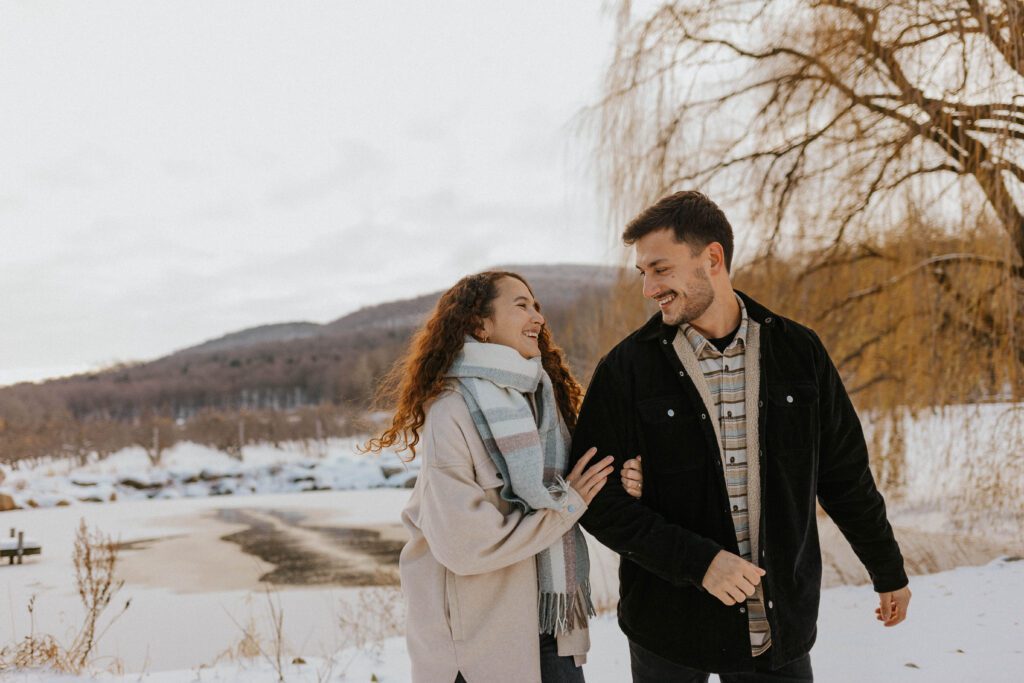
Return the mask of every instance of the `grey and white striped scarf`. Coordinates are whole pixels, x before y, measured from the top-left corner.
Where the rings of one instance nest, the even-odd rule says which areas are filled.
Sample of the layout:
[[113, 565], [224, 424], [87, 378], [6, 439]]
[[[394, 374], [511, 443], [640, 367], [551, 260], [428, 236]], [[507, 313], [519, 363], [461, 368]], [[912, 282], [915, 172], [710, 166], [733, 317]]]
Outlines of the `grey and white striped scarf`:
[[[528, 360], [513, 348], [498, 344], [482, 343], [470, 338], [446, 375], [456, 380], [456, 388], [466, 401], [476, 427], [489, 455], [503, 477], [502, 498], [521, 508], [527, 515], [542, 508], [561, 509], [568, 504], [568, 485], [563, 478], [568, 468], [569, 434], [559, 413], [550, 379], [538, 359]], [[560, 634], [586, 625], [588, 616], [595, 614], [591, 599], [589, 579], [589, 559], [585, 540], [578, 524], [550, 546], [536, 555], [539, 590], [538, 600], [540, 633]], [[534, 402], [536, 413], [531, 409], [530, 400]]]

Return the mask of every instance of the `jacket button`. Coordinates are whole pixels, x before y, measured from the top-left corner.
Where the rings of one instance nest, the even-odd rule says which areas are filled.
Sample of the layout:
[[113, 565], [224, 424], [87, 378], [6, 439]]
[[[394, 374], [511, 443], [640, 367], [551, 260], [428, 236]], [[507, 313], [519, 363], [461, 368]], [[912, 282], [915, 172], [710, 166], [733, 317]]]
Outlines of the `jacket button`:
[[667, 414], [669, 417], [673, 417], [675, 413], [673, 409], [669, 409], [667, 410]]
[[663, 345], [667, 345], [669, 343], [667, 339], [662, 339], [662, 341]]
[[746, 611], [745, 607], [741, 606], [739, 609], [740, 613], [746, 613]]
[[758, 402], [758, 406], [761, 407], [765, 406], [764, 405], [763, 400], [759, 400]]
[[769, 316], [765, 318], [765, 322], [766, 324], [770, 324], [772, 322], [772, 318], [773, 317]]
[[568, 508], [567, 507], [569, 513], [574, 513], [575, 511], [575, 506], [573, 505], [569, 505]]
[[702, 413], [701, 415], [701, 419], [704, 420], [706, 420], [707, 417], [705, 413]]
[[678, 373], [680, 377], [685, 377], [685, 372], [683, 371], [679, 371], [679, 373]]
[[767, 604], [767, 605], [769, 609], [773, 608], [773, 603], [770, 599]]
[[793, 403], [794, 400], [792, 395], [787, 395], [786, 398], [787, 403]]

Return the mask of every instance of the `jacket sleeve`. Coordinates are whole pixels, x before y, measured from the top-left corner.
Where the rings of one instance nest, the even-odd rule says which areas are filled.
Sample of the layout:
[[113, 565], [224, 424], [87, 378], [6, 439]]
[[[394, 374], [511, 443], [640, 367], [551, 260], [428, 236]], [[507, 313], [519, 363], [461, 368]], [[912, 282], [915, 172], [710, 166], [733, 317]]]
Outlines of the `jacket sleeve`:
[[676, 585], [694, 585], [703, 590], [702, 582], [709, 566], [722, 547], [714, 541], [667, 521], [659, 514], [625, 492], [620, 479], [621, 468], [625, 460], [643, 454], [629, 451], [631, 445], [638, 441], [629, 431], [634, 410], [627, 399], [624, 382], [604, 359], [596, 369], [585, 398], [574, 433], [571, 459], [574, 464], [590, 447], [597, 447], [598, 452], [591, 462], [607, 455], [615, 456], [614, 470], [603, 488], [592, 501], [581, 521], [582, 526], [603, 544], [662, 579]]
[[421, 494], [421, 529], [432, 553], [438, 561], [455, 574], [464, 575], [479, 574], [501, 569], [531, 557], [550, 546], [572, 528], [587, 507], [576, 491], [570, 488], [563, 509], [541, 509], [527, 515], [517, 510], [505, 515], [486, 498], [485, 491], [476, 480], [469, 445], [454, 417], [442, 415], [431, 427], [427, 443], [429, 447], [420, 476], [425, 478]]
[[886, 592], [896, 590], [908, 584], [902, 556], [886, 514], [884, 499], [877, 488], [870, 469], [867, 447], [859, 419], [837, 370], [820, 340], [815, 336], [818, 352], [820, 426], [819, 463], [817, 494], [822, 507], [836, 524], [868, 571], [876, 592]]

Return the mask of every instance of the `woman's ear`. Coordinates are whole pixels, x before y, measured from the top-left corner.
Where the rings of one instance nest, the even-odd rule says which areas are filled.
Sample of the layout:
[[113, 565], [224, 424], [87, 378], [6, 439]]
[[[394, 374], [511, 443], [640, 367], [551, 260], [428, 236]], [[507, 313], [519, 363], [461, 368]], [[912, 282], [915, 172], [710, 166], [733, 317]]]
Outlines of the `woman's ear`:
[[492, 333], [493, 325], [489, 319], [484, 319], [481, 326], [474, 332], [474, 337], [481, 342], [488, 342]]

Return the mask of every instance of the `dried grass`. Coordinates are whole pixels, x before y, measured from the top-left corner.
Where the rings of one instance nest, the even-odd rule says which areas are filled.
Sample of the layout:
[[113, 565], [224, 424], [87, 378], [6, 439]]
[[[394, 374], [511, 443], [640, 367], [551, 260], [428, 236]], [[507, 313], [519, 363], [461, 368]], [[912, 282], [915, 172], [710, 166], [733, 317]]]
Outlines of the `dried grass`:
[[[54, 635], [37, 633], [35, 627], [36, 596], [31, 597], [27, 606], [30, 617], [30, 629], [28, 634], [15, 644], [0, 649], [0, 671], [14, 669], [44, 669], [60, 673], [80, 674], [95, 666], [94, 653], [96, 645], [106, 631], [130, 606], [130, 599], [125, 602], [122, 609], [104, 622], [103, 618], [114, 597], [124, 584], [116, 575], [119, 544], [98, 530], [90, 530], [82, 518], [76, 536], [73, 553], [76, 587], [85, 611], [82, 624], [70, 644], [64, 645]], [[118, 672], [122, 670], [121, 662], [115, 659], [107, 663], [107, 670]]]

